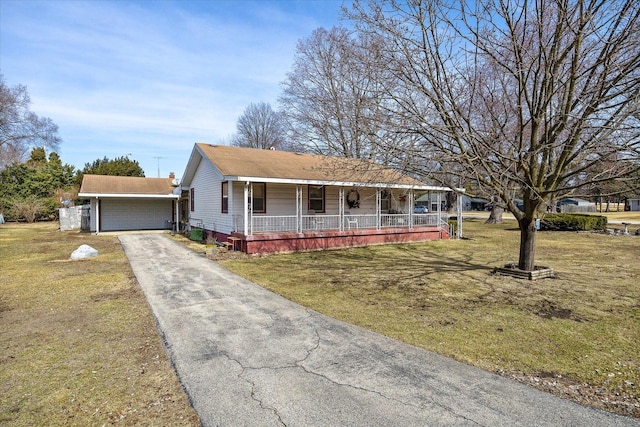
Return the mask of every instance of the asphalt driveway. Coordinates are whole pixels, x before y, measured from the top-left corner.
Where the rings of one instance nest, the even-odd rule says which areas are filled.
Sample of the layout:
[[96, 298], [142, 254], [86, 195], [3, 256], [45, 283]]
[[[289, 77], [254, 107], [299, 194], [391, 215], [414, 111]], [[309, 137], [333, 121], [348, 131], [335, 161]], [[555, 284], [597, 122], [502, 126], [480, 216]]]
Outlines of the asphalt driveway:
[[639, 421], [588, 408], [498, 376], [327, 317], [291, 302], [237, 276], [215, 263], [159, 234], [132, 234], [119, 237], [136, 276], [151, 306], [178, 374], [204, 426], [379, 426], [475, 425], [490, 426], [543, 425], [566, 426], [639, 426]]

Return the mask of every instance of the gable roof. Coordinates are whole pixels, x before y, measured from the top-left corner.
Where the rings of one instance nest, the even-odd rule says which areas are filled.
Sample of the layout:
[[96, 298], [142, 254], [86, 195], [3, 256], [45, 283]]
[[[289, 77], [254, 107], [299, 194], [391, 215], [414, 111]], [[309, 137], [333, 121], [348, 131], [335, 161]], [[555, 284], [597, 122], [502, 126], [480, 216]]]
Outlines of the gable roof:
[[391, 169], [363, 159], [345, 158], [281, 151], [196, 143], [183, 177], [183, 184], [188, 186], [201, 160], [204, 159], [209, 162], [223, 175], [225, 180], [237, 181], [290, 183], [328, 185], [353, 185], [448, 190], [441, 187], [428, 186], [421, 182]]
[[177, 197], [172, 194], [175, 187], [171, 178], [154, 178], [138, 177], [98, 175], [84, 174], [80, 190], [78, 195], [81, 197], [149, 197], [156, 198], [169, 197], [173, 198]]

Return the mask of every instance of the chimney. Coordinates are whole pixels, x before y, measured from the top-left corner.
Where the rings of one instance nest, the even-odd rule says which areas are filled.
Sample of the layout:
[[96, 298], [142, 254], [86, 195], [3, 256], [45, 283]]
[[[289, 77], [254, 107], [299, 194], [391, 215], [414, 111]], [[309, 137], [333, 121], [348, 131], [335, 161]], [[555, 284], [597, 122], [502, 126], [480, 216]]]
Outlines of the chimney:
[[169, 174], [169, 178], [173, 180], [174, 178], [175, 180], [175, 174], [174, 172], [170, 172]]

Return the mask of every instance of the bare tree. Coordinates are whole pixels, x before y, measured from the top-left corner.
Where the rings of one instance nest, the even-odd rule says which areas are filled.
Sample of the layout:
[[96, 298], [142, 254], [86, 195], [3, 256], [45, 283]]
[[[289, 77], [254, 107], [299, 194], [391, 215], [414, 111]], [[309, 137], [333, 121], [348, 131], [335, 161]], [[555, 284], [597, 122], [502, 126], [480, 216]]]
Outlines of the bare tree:
[[42, 199], [38, 198], [35, 196], [29, 196], [22, 199], [15, 199], [10, 208], [10, 214], [19, 220], [22, 219], [29, 223], [33, 223], [45, 209], [45, 205]]
[[307, 145], [312, 152], [343, 157], [374, 159], [380, 161], [387, 153], [378, 149], [380, 139], [394, 140], [398, 134], [395, 130], [390, 133], [384, 125], [389, 121], [380, 119], [385, 113], [385, 92], [393, 83], [381, 84], [382, 80], [388, 77], [388, 73], [380, 63], [380, 44], [376, 37], [369, 37], [363, 34], [354, 36], [345, 28], [335, 27], [330, 30], [319, 28], [313, 31], [311, 36], [299, 42], [292, 69], [283, 83], [284, 92], [280, 100], [287, 117], [293, 139]]
[[[467, 1], [414, 0], [358, 2], [347, 12], [361, 32], [385, 39], [385, 64], [398, 80], [400, 90], [387, 91], [395, 102], [395, 113], [411, 124], [406, 130], [419, 136], [418, 143], [401, 147], [408, 159], [432, 156], [444, 164], [455, 163], [457, 168], [447, 171], [465, 180], [471, 179], [489, 197], [494, 194], [516, 218], [520, 229], [519, 269], [534, 270], [536, 217], [550, 199], [584, 187], [587, 183], [629, 179], [638, 167], [640, 127], [637, 116], [640, 91], [640, 3], [635, 0], [607, 0]], [[602, 160], [616, 159], [616, 168], [602, 174]], [[438, 180], [437, 173], [417, 167], [415, 171]], [[515, 198], [522, 198], [522, 207], [518, 207]]]
[[7, 86], [2, 75], [0, 75], [0, 170], [13, 163], [23, 161], [29, 150], [35, 147], [45, 147], [53, 150], [57, 149], [61, 140], [58, 135], [58, 127], [49, 118], [39, 117], [29, 109], [30, 105], [30, 98], [26, 87], [21, 85], [11, 87]]
[[280, 149], [286, 149], [285, 145], [286, 129], [284, 123], [282, 114], [274, 111], [268, 103], [261, 102], [257, 104], [251, 103], [244, 111], [237, 123], [237, 133], [232, 140], [233, 145], [245, 147], [267, 149], [273, 148]]

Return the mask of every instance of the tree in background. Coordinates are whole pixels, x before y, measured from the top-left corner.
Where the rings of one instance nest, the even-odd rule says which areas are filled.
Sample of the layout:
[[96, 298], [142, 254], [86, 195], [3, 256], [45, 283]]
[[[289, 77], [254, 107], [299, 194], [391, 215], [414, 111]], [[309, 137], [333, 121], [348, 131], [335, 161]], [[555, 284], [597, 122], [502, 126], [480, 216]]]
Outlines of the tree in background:
[[[415, 137], [392, 141], [387, 150], [398, 154], [397, 164], [410, 173], [454, 187], [460, 182], [471, 182], [487, 198], [495, 197], [517, 219], [520, 231], [519, 269], [530, 271], [534, 269], [536, 227], [535, 220], [550, 201], [587, 187], [587, 183], [602, 184], [613, 181], [630, 181], [637, 170], [640, 153], [640, 122], [637, 114], [640, 97], [640, 4], [635, 0], [550, 0], [502, 2], [486, 0], [452, 2], [439, 0], [389, 1], [356, 2], [348, 13], [360, 33], [383, 40], [382, 57], [374, 59], [394, 77], [393, 85], [384, 91], [389, 100], [387, 114], [406, 127], [398, 130]], [[440, 165], [428, 170], [424, 165]]]
[[57, 215], [57, 208], [71, 204], [77, 193], [77, 188], [75, 184], [75, 167], [63, 163], [57, 153], [51, 152], [47, 158], [45, 149], [40, 147], [32, 150], [30, 158], [24, 163], [13, 163], [0, 172], [0, 210], [8, 220], [25, 220], [30, 221], [55, 219]]
[[[330, 30], [318, 27], [309, 38], [301, 40], [298, 44], [292, 68], [283, 84], [284, 91], [280, 99], [293, 140], [307, 146], [307, 150], [315, 153], [341, 157], [373, 159], [384, 163], [386, 151], [379, 148], [381, 140], [395, 140], [398, 134], [396, 130], [386, 131], [391, 124], [385, 110], [386, 95], [384, 91], [392, 87], [393, 82], [381, 62], [380, 39], [362, 33], [353, 35], [347, 28], [335, 27]], [[386, 120], [381, 120], [381, 116], [386, 116]]]
[[30, 149], [37, 147], [43, 147], [50, 150], [57, 150], [61, 140], [58, 135], [58, 127], [48, 118], [40, 117], [30, 111], [30, 98], [26, 87], [21, 85], [11, 87], [6, 84], [2, 75], [0, 73], [0, 171], [12, 164], [23, 162]]
[[77, 175], [77, 184], [81, 185], [83, 175], [86, 174], [105, 175], [116, 176], [123, 176], [144, 177], [145, 175], [143, 170], [137, 161], [130, 159], [126, 156], [122, 156], [112, 160], [105, 157], [102, 159], [98, 159], [90, 163], [86, 163], [82, 171], [79, 171]]
[[256, 104], [252, 103], [246, 108], [238, 120], [237, 125], [237, 132], [231, 141], [234, 146], [264, 149], [278, 149], [287, 150], [286, 137], [286, 131], [282, 114], [273, 110], [269, 103], [260, 102]]

